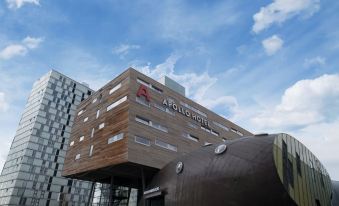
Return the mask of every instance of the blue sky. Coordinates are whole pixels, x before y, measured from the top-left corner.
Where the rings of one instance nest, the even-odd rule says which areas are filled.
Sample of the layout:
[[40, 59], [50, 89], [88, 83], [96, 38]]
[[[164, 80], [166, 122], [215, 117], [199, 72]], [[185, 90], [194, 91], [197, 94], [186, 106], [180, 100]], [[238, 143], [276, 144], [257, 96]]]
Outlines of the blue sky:
[[6, 156], [32, 85], [35, 80], [53, 68], [81, 82], [86, 81], [92, 88], [97, 89], [131, 66], [157, 79], [162, 75], [166, 74], [185, 86], [189, 97], [207, 107], [253, 132], [284, 132], [292, 134], [309, 147], [324, 164], [334, 179], [339, 179], [339, 63], [339, 1], [330, 0], [254, 0], [249, 3], [245, 1], [178, 1], [174, 0], [154, 1], [95, 1], [5, 0], [0, 2], [0, 136], [3, 148], [0, 152], [0, 168]]

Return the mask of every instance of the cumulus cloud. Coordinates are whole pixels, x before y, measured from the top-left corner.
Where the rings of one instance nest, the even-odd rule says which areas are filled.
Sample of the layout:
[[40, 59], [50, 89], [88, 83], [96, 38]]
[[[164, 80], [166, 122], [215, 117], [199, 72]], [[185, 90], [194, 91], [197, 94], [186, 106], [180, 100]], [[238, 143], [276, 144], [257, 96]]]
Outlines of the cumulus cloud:
[[297, 15], [302, 14], [307, 17], [312, 15], [314, 13], [319, 10], [320, 6], [320, 0], [272, 0], [274, 1], [265, 7], [261, 7], [260, 11], [253, 16], [254, 22], [252, 29], [256, 34], [276, 23], [280, 24], [289, 19]]
[[43, 40], [43, 38], [35, 38], [28, 36], [22, 40], [22, 43], [10, 44], [0, 51], [0, 59], [6, 59], [4, 60], [10, 59], [16, 56], [24, 56], [29, 52], [27, 51], [32, 50], [38, 47]]
[[177, 74], [174, 69], [177, 62], [182, 56], [175, 54], [173, 54], [168, 57], [164, 63], [155, 66], [154, 68], [149, 64], [142, 66], [136, 65], [132, 65], [141, 72], [155, 79], [159, 79], [165, 75], [171, 78], [176, 81], [182, 85], [186, 88], [186, 95], [207, 108], [212, 109], [218, 107], [223, 107], [231, 111], [236, 109], [238, 107], [238, 103], [236, 98], [232, 96], [222, 95], [216, 98], [211, 99], [207, 98], [209, 89], [216, 84], [218, 79], [216, 77], [212, 77], [206, 72], [196, 73], [192, 72]]
[[6, 0], [8, 8], [12, 9], [16, 9], [20, 8], [25, 4], [31, 4], [40, 5], [39, 0]]
[[307, 57], [304, 61], [304, 67], [308, 68], [313, 67], [321, 67], [325, 65], [326, 63], [326, 59], [324, 57], [316, 56], [318, 57], [310, 58], [309, 60]]
[[140, 48], [140, 45], [126, 44], [122, 44], [118, 46], [113, 48], [112, 53], [118, 55], [119, 55], [120, 58], [124, 58], [131, 50], [135, 50]]
[[5, 98], [5, 94], [2, 92], [0, 92], [0, 113], [2, 111], [6, 111], [8, 109], [8, 105]]
[[289, 128], [295, 126], [303, 127], [312, 124], [324, 122], [330, 122], [339, 118], [339, 74], [330, 75], [326, 74], [317, 78], [304, 80], [299, 81], [285, 91], [281, 99], [281, 102], [272, 110], [263, 111], [260, 115], [252, 119], [257, 126], [262, 127]]
[[276, 35], [274, 35], [262, 41], [262, 45], [265, 50], [266, 54], [268, 55], [272, 55], [274, 54], [282, 48], [284, 41]]

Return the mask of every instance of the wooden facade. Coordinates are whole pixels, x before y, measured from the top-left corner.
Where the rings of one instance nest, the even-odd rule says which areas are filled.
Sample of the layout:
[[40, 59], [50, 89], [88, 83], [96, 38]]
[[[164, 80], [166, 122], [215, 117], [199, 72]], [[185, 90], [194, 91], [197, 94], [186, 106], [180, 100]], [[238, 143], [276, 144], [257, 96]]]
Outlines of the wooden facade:
[[[244, 136], [252, 135], [251, 133], [198, 104], [163, 85], [131, 68], [130, 68], [96, 92], [78, 106], [77, 112], [72, 131], [68, 151], [66, 155], [63, 176], [101, 182], [105, 182], [112, 175], [124, 178], [138, 178], [142, 175], [148, 175], [154, 173], [179, 156], [190, 152], [210, 143], [215, 144]], [[139, 93], [140, 87], [143, 92]]]

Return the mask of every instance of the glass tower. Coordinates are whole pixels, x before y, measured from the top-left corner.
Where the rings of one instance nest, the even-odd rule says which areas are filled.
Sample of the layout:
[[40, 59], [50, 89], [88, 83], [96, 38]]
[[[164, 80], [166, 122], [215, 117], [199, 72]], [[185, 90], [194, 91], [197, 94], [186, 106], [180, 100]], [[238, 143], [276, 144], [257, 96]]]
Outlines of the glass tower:
[[7, 158], [0, 177], [0, 205], [41, 205], [45, 206], [52, 205], [85, 205], [89, 200], [92, 183], [76, 180], [69, 179], [61, 177], [61, 173], [63, 169], [64, 158], [69, 144], [70, 133], [74, 118], [76, 107], [80, 102], [88, 97], [93, 91], [85, 85], [77, 82], [53, 70], [52, 70], [35, 82], [20, 121]]

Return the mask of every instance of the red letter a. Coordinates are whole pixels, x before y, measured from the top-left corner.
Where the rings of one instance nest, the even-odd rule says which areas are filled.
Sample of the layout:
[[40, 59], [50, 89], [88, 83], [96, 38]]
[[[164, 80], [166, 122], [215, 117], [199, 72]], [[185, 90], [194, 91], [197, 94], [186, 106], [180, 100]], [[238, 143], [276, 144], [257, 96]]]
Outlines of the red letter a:
[[144, 96], [149, 103], [150, 100], [150, 95], [149, 95], [147, 87], [143, 85], [140, 85], [139, 90], [138, 88], [137, 96], [139, 97]]

